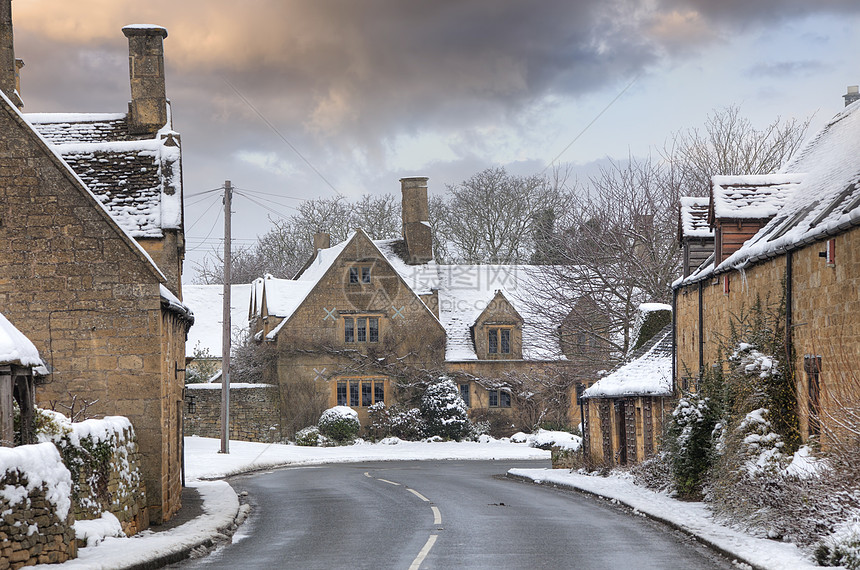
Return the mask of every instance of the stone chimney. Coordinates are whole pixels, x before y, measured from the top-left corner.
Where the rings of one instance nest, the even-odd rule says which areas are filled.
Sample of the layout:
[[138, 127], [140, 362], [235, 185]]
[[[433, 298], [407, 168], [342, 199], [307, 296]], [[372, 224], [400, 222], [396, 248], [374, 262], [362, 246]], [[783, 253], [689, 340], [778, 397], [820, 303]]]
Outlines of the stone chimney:
[[428, 177], [409, 177], [400, 179], [402, 195], [402, 234], [405, 239], [409, 264], [418, 264], [425, 263], [433, 259], [432, 242], [432, 237], [429, 219], [429, 207], [427, 185]]
[[23, 103], [18, 95], [16, 91], [16, 78], [17, 72], [14, 48], [11, 6], [11, 0], [0, 0], [0, 89], [19, 109], [23, 107]]
[[130, 134], [143, 134], [154, 133], [163, 127], [168, 122], [163, 51], [163, 41], [167, 36], [167, 31], [164, 27], [149, 25], [133, 25], [124, 27], [122, 31], [129, 41], [129, 71], [131, 90], [131, 100], [129, 104], [128, 124]]
[[860, 99], [860, 86], [854, 85], [847, 87], [847, 93], [843, 97], [845, 101], [845, 105], [846, 107], [852, 103]]
[[329, 233], [322, 232], [318, 232], [313, 235], [313, 240], [314, 256], [321, 249], [327, 249], [331, 247], [331, 237]]

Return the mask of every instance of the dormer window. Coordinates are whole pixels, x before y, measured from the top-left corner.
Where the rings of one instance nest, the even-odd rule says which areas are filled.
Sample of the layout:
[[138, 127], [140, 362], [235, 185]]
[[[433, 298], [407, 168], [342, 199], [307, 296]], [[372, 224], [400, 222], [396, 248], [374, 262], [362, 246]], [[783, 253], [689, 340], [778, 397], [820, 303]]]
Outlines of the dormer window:
[[371, 266], [357, 266], [349, 268], [349, 284], [369, 284], [371, 281]]
[[511, 354], [511, 329], [507, 327], [492, 327], [488, 329], [488, 354]]

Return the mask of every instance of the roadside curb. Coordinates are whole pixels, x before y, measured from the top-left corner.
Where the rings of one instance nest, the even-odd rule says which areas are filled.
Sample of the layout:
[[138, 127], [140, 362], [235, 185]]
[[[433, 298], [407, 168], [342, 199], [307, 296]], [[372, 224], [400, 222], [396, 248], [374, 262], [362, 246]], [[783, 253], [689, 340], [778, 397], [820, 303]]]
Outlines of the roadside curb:
[[534, 479], [521, 475], [506, 473], [504, 477], [522, 482], [551, 487], [568, 489], [586, 495], [613, 502], [643, 516], [666, 525], [673, 529], [679, 531], [727, 558], [734, 564], [744, 564], [755, 570], [771, 570], [767, 567], [762, 566], [748, 560], [742, 556], [715, 543], [706, 537], [698, 534], [685, 527], [665, 518], [643, 510], [630, 504], [623, 500], [569, 484]]

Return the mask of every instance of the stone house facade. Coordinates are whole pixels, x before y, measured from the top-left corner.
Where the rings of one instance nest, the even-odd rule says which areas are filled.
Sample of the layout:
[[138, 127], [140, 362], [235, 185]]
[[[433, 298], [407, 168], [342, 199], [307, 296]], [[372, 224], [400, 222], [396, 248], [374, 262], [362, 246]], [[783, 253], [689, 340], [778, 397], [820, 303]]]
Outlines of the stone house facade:
[[[88, 414], [128, 416], [138, 434], [147, 505], [144, 522], [159, 523], [170, 518], [180, 507], [182, 439], [181, 425], [185, 338], [193, 317], [181, 301], [181, 263], [183, 251], [181, 165], [178, 135], [170, 128], [169, 106], [163, 91], [163, 60], [160, 47], [167, 30], [150, 26], [132, 26], [123, 30], [129, 38], [132, 97], [129, 113], [110, 114], [21, 115], [19, 96], [0, 95], [0, 195], [3, 204], [0, 249], [0, 264], [4, 269], [0, 285], [0, 302], [8, 319], [27, 332], [42, 356], [49, 373], [36, 389], [37, 403], [46, 408], [69, 402], [74, 395], [91, 403]], [[0, 61], [0, 87], [14, 84], [15, 73], [10, 0], [1, 0], [3, 54], [13, 53]]]
[[[775, 307], [783, 303], [786, 342], [783, 353], [776, 356], [792, 363], [802, 436], [821, 436], [823, 443], [838, 432], [838, 418], [845, 406], [856, 405], [860, 396], [860, 334], [858, 289], [860, 278], [860, 104], [852, 103], [834, 117], [784, 169], [775, 175], [742, 177], [730, 184], [728, 178], [714, 177], [711, 200], [712, 227], [740, 227], [731, 217], [756, 221], [760, 228], [734, 250], [718, 252], [703, 265], [674, 284], [677, 347], [674, 374], [679, 386], [694, 384], [710, 367], [719, 365], [719, 352], [729, 335], [730, 323], [746, 312], [758, 301]], [[762, 190], [782, 185], [781, 196], [766, 197]]]
[[426, 373], [451, 376], [458, 384], [473, 417], [512, 418], [517, 409], [517, 381], [528, 376], [564, 374], [568, 362], [560, 350], [558, 335], [545, 330], [526, 299], [535, 268], [527, 266], [499, 266], [437, 265], [433, 260], [430, 236], [426, 178], [405, 178], [400, 181], [403, 198], [403, 239], [373, 240], [359, 228], [341, 243], [328, 248], [327, 236], [318, 236], [316, 254], [295, 279], [259, 279], [251, 293], [251, 335], [275, 347], [276, 361], [266, 381], [280, 385], [283, 399], [297, 386], [305, 384], [321, 395], [326, 406], [347, 405], [357, 410], [361, 421], [367, 423], [367, 408], [377, 402], [396, 403], [409, 377]]

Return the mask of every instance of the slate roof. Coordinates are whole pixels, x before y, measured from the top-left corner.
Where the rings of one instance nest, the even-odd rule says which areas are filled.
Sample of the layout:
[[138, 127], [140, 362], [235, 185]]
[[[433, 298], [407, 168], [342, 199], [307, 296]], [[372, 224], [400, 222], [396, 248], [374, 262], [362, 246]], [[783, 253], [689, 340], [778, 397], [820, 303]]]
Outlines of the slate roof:
[[667, 396], [673, 394], [672, 373], [672, 325], [669, 324], [619, 366], [583, 392], [583, 398], [608, 398], [638, 396]]
[[[425, 295], [437, 290], [439, 298], [439, 321], [446, 331], [446, 361], [466, 361], [477, 360], [471, 328], [499, 290], [524, 319], [523, 330], [523, 357], [527, 360], [561, 360], [565, 358], [560, 349], [557, 338], [549, 331], [529, 298], [533, 280], [537, 279], [540, 269], [534, 266], [510, 265], [438, 265], [432, 261], [425, 264], [409, 265], [403, 259], [403, 239], [373, 240], [375, 246], [416, 295]], [[328, 249], [320, 250], [316, 259], [294, 280], [267, 278], [259, 281], [265, 289], [266, 309], [269, 314], [285, 318], [267, 337], [274, 338], [341, 253], [352, 236]], [[262, 314], [262, 290], [259, 284], [252, 293], [251, 307], [255, 314]]]
[[24, 114], [25, 118], [44, 139], [49, 142], [108, 210], [117, 223], [134, 238], [161, 238], [165, 229], [180, 229], [182, 222], [179, 135], [166, 127], [154, 136], [144, 137], [129, 135], [125, 114], [59, 113]]
[[827, 124], [780, 173], [784, 175], [804, 175], [770, 221], [735, 252], [715, 268], [703, 268], [685, 279], [679, 279], [672, 285], [676, 287], [706, 278], [712, 274], [737, 269], [775, 257], [838, 234], [860, 225], [860, 100], [846, 107]]
[[680, 197], [680, 206], [679, 239], [690, 238], [714, 238], [714, 231], [710, 226], [708, 221], [709, 203], [709, 198], [705, 197]]
[[716, 218], [747, 219], [768, 219], [776, 215], [787, 199], [797, 188], [799, 184], [804, 178], [804, 174], [786, 172], [768, 175], [716, 175], [712, 177], [709, 223], [713, 224]]

